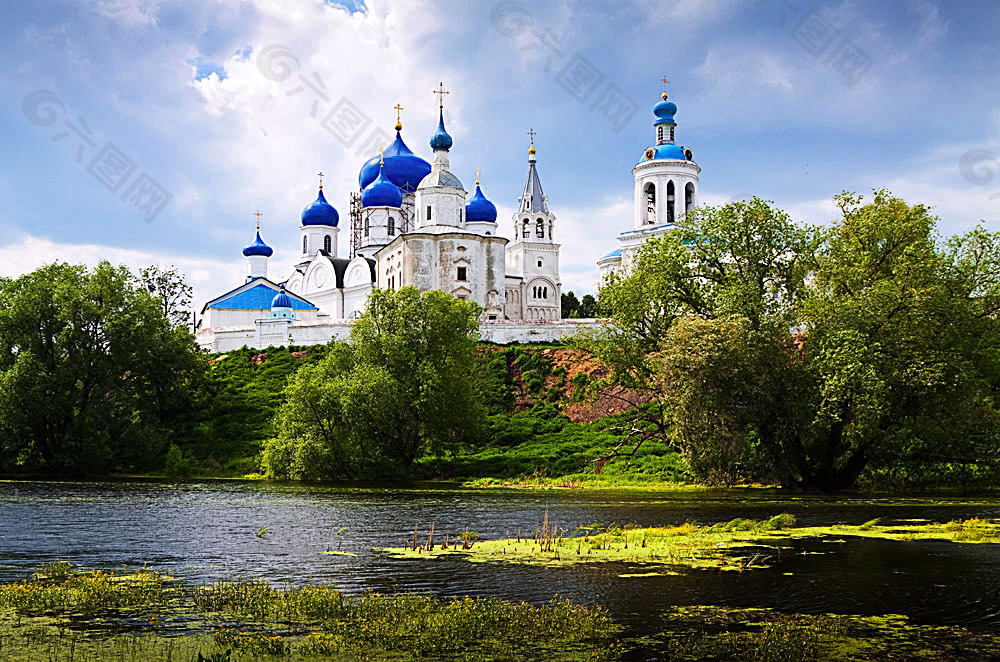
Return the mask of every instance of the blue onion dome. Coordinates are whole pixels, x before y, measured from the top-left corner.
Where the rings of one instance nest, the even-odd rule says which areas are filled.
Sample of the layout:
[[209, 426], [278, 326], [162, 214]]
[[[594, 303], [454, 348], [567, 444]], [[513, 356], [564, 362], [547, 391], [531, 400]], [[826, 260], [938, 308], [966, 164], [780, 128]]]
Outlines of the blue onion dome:
[[485, 198], [477, 181], [475, 193], [466, 206], [466, 218], [467, 222], [484, 222], [495, 223], [497, 218], [497, 210], [494, 204]]
[[271, 308], [292, 308], [292, 301], [286, 292], [284, 284], [281, 284], [279, 293], [274, 297], [271, 303]]
[[443, 119], [443, 108], [439, 108], [439, 124], [435, 132], [430, 139], [430, 145], [433, 150], [449, 150], [453, 143], [451, 136], [445, 130]]
[[339, 214], [335, 208], [327, 202], [323, 193], [322, 186], [320, 186], [319, 192], [316, 200], [304, 209], [301, 215], [301, 222], [303, 226], [318, 225], [333, 226], [337, 226], [339, 222]]
[[653, 124], [666, 123], [671, 123], [675, 121], [674, 118], [677, 108], [676, 104], [667, 100], [667, 92], [662, 93], [662, 100], [653, 107], [653, 114], [658, 118]]
[[[391, 182], [404, 191], [411, 192], [415, 191], [420, 182], [431, 170], [431, 165], [426, 161], [413, 153], [402, 140], [399, 130], [397, 130], [396, 139], [383, 153], [385, 175]], [[380, 155], [375, 155], [364, 164], [359, 174], [359, 185], [363, 190], [379, 176], [380, 165]]]
[[258, 229], [255, 240], [243, 250], [243, 255], [247, 257], [254, 256], [260, 256], [269, 257], [273, 254], [273, 250], [263, 242]]
[[384, 170], [384, 166], [380, 166], [378, 177], [362, 191], [361, 199], [363, 207], [374, 207], [379, 206], [399, 208], [402, 203], [402, 191], [386, 177]]
[[644, 160], [663, 159], [688, 160], [687, 156], [683, 147], [670, 143], [666, 143], [649, 147], [645, 151], [644, 156]]

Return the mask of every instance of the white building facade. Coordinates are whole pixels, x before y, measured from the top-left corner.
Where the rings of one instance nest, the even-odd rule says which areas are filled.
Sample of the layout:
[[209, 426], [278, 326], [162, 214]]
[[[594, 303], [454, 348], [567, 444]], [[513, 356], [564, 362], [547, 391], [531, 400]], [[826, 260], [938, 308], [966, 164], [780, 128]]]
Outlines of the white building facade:
[[539, 179], [533, 137], [529, 151], [527, 180], [513, 219], [514, 241], [497, 233], [497, 208], [483, 194], [477, 171], [475, 192], [470, 196], [450, 167], [449, 154], [454, 142], [444, 126], [443, 105], [439, 105], [439, 124], [430, 141], [433, 159], [429, 162], [412, 153], [403, 141], [397, 116], [395, 143], [363, 165], [359, 175], [360, 193], [351, 196], [350, 250], [345, 257], [337, 253], [341, 214], [326, 200], [321, 179], [317, 199], [302, 211], [299, 228], [301, 248], [298, 262], [284, 280], [275, 283], [267, 278], [267, 260], [273, 252], [260, 238], [259, 227], [255, 241], [244, 250], [251, 269], [246, 284], [206, 303], [195, 335], [200, 345], [212, 351], [227, 351], [247, 345], [253, 347], [317, 344], [348, 337], [351, 322], [364, 311], [368, 296], [374, 288], [397, 289], [411, 285], [422, 291], [436, 289], [481, 305], [481, 338], [500, 343], [558, 340], [593, 322], [561, 320], [561, 283], [559, 273], [559, 244], [555, 242], [555, 215], [551, 213]]
[[597, 261], [602, 281], [610, 274], [630, 267], [640, 247], [652, 237], [661, 236], [683, 223], [688, 212], [698, 205], [700, 167], [693, 161], [691, 149], [677, 144], [675, 140], [676, 123], [674, 118], [677, 108], [664, 91], [661, 101], [653, 107], [655, 143], [644, 150], [642, 159], [633, 167], [634, 189], [633, 228], [622, 233], [617, 237], [620, 246]]

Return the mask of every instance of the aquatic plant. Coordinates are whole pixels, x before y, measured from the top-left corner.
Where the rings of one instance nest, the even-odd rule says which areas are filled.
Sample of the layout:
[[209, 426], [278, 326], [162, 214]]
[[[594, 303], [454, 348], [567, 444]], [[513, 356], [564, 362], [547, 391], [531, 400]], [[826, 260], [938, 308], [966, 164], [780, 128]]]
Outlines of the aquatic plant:
[[797, 526], [794, 515], [784, 513], [762, 520], [739, 518], [706, 526], [691, 523], [666, 527], [619, 527], [612, 525], [604, 529], [595, 525], [579, 527], [574, 537], [566, 537], [550, 524], [547, 510], [532, 536], [522, 538], [519, 530], [516, 539], [480, 540], [474, 548], [386, 548], [381, 550], [395, 557], [433, 558], [454, 555], [477, 561], [556, 565], [618, 562], [659, 567], [663, 573], [672, 572], [671, 566], [736, 570], [767, 567], [770, 556], [760, 550], [783, 538], [845, 536], [876, 537], [897, 540], [939, 539], [960, 543], [1000, 543], [1000, 521], [977, 519], [945, 523], [921, 522], [901, 522], [896, 525], [867, 522], [861, 525]]
[[[0, 584], [0, 657], [29, 640], [34, 651], [46, 651], [40, 659], [119, 660], [201, 659], [206, 662], [220, 660], [276, 660], [283, 656], [320, 657], [332, 655], [354, 659], [416, 659], [429, 655], [506, 659], [612, 659], [619, 649], [611, 639], [619, 630], [603, 609], [579, 606], [557, 597], [545, 605], [513, 603], [495, 598], [458, 597], [449, 599], [413, 593], [345, 595], [331, 586], [278, 587], [262, 580], [218, 581], [208, 586], [190, 586], [172, 580], [168, 588], [162, 575], [147, 571], [118, 576], [103, 571], [83, 572], [70, 568], [67, 578], [55, 582], [41, 570], [34, 578], [13, 584]], [[17, 614], [21, 620], [19, 629], [2, 626]], [[67, 630], [65, 616], [72, 616], [73, 628]], [[149, 613], [149, 606], [162, 607], [164, 612]], [[206, 656], [206, 641], [217, 653]], [[172, 630], [183, 622], [182, 634]], [[66, 571], [64, 565], [49, 570]]]
[[660, 651], [662, 658], [677, 661], [710, 660], [753, 660], [757, 662], [800, 662], [856, 660], [923, 660], [994, 659], [1000, 652], [1000, 635], [953, 626], [917, 625], [898, 615], [870, 616], [820, 614], [788, 614], [766, 609], [738, 609], [707, 606], [673, 607], [662, 615], [667, 628], [648, 643]]
[[50, 564], [40, 569], [30, 580], [8, 584], [0, 584], [0, 606], [12, 608], [17, 614], [31, 616], [58, 614], [100, 615], [118, 610], [127, 609], [145, 612], [154, 612], [165, 607], [176, 592], [165, 584], [165, 576], [155, 571], [142, 570], [127, 574], [119, 574], [99, 570], [87, 573], [67, 569], [65, 564]]

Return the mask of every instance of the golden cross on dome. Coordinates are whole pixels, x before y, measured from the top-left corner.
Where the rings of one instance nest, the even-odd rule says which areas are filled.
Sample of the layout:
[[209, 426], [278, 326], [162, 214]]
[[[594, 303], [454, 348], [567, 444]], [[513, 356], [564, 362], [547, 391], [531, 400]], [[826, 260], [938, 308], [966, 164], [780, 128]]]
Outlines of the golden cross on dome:
[[529, 154], [535, 154], [535, 149], [533, 143], [533, 139], [536, 134], [533, 130], [533, 128], [530, 128], [528, 134], [530, 137], [530, 143]]
[[380, 167], [384, 165], [384, 150], [381, 146], [379, 149], [380, 159]]
[[478, 187], [480, 183], [479, 172], [479, 168], [476, 168], [476, 184]]
[[668, 97], [667, 90], [667, 86], [670, 81], [665, 75], [661, 78], [662, 85], [663, 87], [662, 92], [662, 96], [664, 100]]
[[438, 95], [439, 95], [439, 108], [443, 108], [443, 96], [449, 94], [450, 92], [444, 90], [443, 86], [443, 82], [439, 82], [439, 89], [431, 92]]
[[322, 180], [324, 175], [325, 174], [321, 171], [317, 173], [317, 174], [319, 178], [319, 189], [322, 190], [323, 186]]
[[403, 108], [398, 102], [394, 107], [397, 111], [397, 118], [396, 123], [394, 127], [396, 131], [400, 131], [402, 127], [400, 119], [400, 112]]
[[254, 215], [255, 215], [257, 220], [256, 224], [256, 228], [258, 232], [260, 228], [260, 218], [262, 214], [258, 208]]

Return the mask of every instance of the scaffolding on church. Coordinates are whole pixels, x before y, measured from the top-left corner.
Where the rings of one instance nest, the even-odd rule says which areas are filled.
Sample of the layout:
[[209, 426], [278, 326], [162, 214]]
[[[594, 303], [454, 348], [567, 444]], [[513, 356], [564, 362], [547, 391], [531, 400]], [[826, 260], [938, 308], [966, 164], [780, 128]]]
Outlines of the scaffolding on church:
[[[358, 250], [363, 246], [365, 236], [364, 232], [365, 224], [371, 215], [369, 211], [364, 208], [361, 201], [361, 191], [350, 194], [350, 248], [349, 257], [353, 259], [357, 254]], [[394, 233], [403, 234], [411, 232], [414, 228], [415, 198], [414, 194], [404, 191], [400, 211], [400, 220], [398, 229], [394, 229]], [[369, 230], [373, 229], [369, 225]]]
[[361, 201], [361, 191], [350, 193], [349, 213], [351, 225], [350, 230], [350, 239], [349, 258], [353, 259], [361, 245], [362, 231], [362, 219], [363, 207]]

